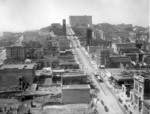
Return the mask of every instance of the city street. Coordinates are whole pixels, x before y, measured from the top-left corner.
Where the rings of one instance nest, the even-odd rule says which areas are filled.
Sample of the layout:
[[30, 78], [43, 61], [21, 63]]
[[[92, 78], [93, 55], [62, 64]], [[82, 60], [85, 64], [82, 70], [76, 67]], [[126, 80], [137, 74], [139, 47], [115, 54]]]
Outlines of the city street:
[[[92, 79], [99, 89], [101, 91], [98, 94], [98, 98], [101, 102], [101, 99], [104, 103], [104, 105], [108, 107], [108, 112], [105, 112], [104, 107], [100, 102], [98, 105], [98, 111], [103, 114], [107, 113], [108, 114], [126, 114], [126, 112], [120, 105], [115, 97], [115, 94], [114, 96], [112, 92], [111, 94], [110, 88], [104, 83], [106, 82], [98, 82], [94, 75], [94, 73], [98, 72], [98, 68], [95, 67], [97, 66], [93, 64], [92, 61], [88, 55], [85, 49], [81, 46], [79, 41], [73, 34], [74, 34], [72, 30], [69, 30], [72, 28], [68, 28], [67, 31], [70, 36], [68, 36], [69, 38], [72, 42], [73, 48], [74, 46], [75, 55], [79, 62], [83, 70], [91, 76], [92, 76]], [[72, 34], [72, 37], [71, 35]]]
[[21, 114], [27, 113], [31, 114], [150, 114], [150, 34], [149, 11], [149, 0], [67, 0], [0, 0], [0, 85], [0, 114], [14, 113]]

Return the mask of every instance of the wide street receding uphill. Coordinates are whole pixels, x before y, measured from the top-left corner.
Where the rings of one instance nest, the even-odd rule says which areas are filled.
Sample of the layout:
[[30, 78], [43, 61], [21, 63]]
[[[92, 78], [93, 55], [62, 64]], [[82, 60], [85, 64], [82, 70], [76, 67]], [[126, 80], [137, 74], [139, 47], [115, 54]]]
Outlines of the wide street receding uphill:
[[98, 97], [101, 101], [102, 99], [104, 103], [108, 108], [109, 110], [110, 111], [106, 112], [105, 111], [103, 108], [102, 104], [99, 104], [99, 109], [100, 110], [97, 110], [103, 114], [107, 113], [112, 114], [126, 114], [126, 111], [121, 106], [118, 102], [116, 98], [110, 90], [110, 88], [104, 83], [106, 82], [98, 82], [94, 76], [94, 73], [98, 72], [98, 68], [94, 66], [94, 63], [93, 65], [92, 61], [88, 55], [85, 49], [81, 46], [79, 41], [77, 37], [75, 36], [74, 35], [74, 34], [71, 28], [68, 28], [67, 30], [67, 34], [69, 34], [68, 37], [71, 41], [72, 43], [72, 47], [74, 47], [75, 55], [77, 59], [78, 57], [78, 60], [83, 70], [91, 76], [92, 76], [92, 79], [95, 84], [96, 84], [100, 91], [98, 95]]

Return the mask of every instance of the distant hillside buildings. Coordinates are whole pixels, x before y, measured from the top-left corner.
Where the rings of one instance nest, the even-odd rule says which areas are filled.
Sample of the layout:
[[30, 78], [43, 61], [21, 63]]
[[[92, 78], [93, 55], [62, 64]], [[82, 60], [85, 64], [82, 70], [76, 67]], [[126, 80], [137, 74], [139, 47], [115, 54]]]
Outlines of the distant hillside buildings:
[[70, 16], [69, 19], [71, 27], [82, 27], [80, 26], [85, 27], [93, 27], [92, 22], [92, 16], [88, 16], [84, 15], [86, 16]]

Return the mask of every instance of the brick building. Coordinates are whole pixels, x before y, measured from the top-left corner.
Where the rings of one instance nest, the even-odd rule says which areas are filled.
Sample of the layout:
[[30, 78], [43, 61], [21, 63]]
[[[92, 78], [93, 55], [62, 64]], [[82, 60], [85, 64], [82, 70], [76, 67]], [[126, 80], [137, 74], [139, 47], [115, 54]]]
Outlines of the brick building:
[[8, 87], [15, 86], [19, 84], [19, 78], [21, 77], [23, 81], [24, 84], [32, 84], [35, 78], [35, 66], [36, 68], [35, 64], [4, 64], [6, 65], [2, 65], [0, 68], [0, 87]]
[[129, 57], [123, 56], [110, 56], [110, 60], [109, 67], [114, 68], [118, 67], [117, 68], [121, 67], [125, 67], [126, 65], [130, 64], [131, 60]]
[[78, 66], [80, 65], [75, 62], [67, 62], [61, 61], [59, 64], [60, 69], [79, 69], [80, 67]]
[[132, 94], [131, 92], [132, 98], [132, 99], [134, 106], [135, 107], [137, 111], [141, 113], [143, 108], [142, 105], [142, 101], [145, 100], [149, 100], [150, 98], [150, 79], [149, 74], [145, 73], [140, 73], [142, 74], [137, 75], [139, 74], [135, 74], [134, 79], [134, 86]]
[[15, 59], [24, 60], [26, 57], [26, 48], [22, 46], [9, 46], [11, 47], [7, 47], [6, 50], [6, 58], [9, 59]]
[[103, 65], [107, 66], [109, 64], [110, 50], [98, 50], [96, 56], [98, 57], [96, 57], [98, 65]]

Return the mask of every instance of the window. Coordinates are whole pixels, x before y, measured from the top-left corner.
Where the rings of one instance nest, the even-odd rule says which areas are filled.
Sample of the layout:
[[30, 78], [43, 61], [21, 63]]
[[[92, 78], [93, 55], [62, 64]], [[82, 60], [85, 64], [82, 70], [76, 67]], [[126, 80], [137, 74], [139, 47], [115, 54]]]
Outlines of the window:
[[138, 92], [138, 85], [139, 84], [135, 83], [135, 88]]
[[138, 103], [138, 98], [135, 94], [134, 96], [134, 100], [137, 105]]
[[139, 90], [140, 93], [142, 93], [142, 87], [140, 87]]
[[133, 95], [131, 93], [130, 95], [131, 101], [133, 99]]
[[122, 90], [124, 93], [124, 87], [123, 85]]

